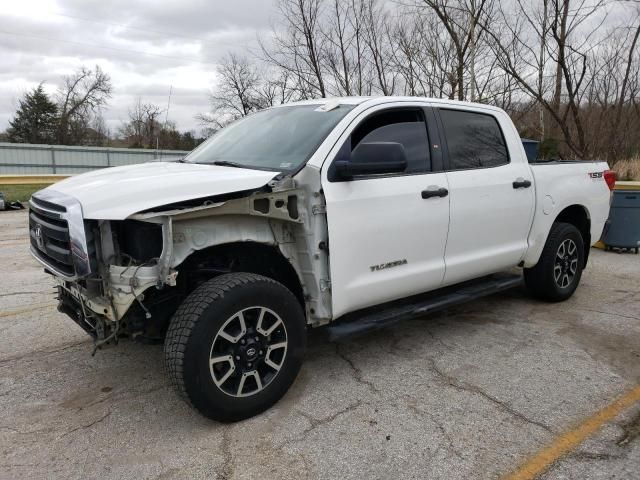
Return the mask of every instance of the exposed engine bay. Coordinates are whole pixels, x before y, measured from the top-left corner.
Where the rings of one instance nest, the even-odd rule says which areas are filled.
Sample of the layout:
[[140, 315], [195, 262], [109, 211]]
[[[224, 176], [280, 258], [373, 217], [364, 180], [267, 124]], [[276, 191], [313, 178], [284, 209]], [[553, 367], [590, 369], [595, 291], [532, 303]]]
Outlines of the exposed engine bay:
[[201, 199], [164, 206], [138, 213], [124, 220], [84, 220], [85, 236], [91, 240], [88, 255], [90, 259], [90, 274], [76, 278], [66, 278], [51, 270], [58, 284], [59, 310], [69, 316], [94, 338], [96, 348], [125, 336], [145, 342], [161, 341], [172, 316], [184, 298], [202, 283], [218, 275], [238, 271], [266, 274], [288, 286], [304, 305], [310, 324], [314, 326], [329, 322], [331, 318], [327, 231], [322, 194], [319, 189], [296, 185], [290, 177], [285, 177], [255, 191]]

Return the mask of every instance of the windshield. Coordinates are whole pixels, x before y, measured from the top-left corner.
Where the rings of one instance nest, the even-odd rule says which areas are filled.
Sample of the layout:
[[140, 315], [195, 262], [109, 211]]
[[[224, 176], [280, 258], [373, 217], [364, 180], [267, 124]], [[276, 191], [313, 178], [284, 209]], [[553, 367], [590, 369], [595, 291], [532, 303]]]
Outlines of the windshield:
[[320, 105], [299, 105], [274, 108], [258, 112], [235, 122], [217, 132], [209, 139], [185, 158], [185, 162], [209, 164], [219, 163], [234, 166], [280, 171], [295, 170], [307, 161], [334, 127], [354, 106], [350, 105], [340, 105], [327, 111], [319, 110]]

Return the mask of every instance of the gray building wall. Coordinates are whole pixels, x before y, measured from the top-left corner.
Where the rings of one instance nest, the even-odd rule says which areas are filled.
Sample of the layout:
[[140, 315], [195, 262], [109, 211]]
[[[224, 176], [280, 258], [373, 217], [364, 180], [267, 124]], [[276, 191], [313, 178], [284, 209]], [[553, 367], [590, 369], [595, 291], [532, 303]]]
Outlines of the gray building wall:
[[64, 174], [71, 175], [107, 167], [128, 165], [159, 160], [167, 160], [183, 157], [188, 151], [135, 149], [100, 147], [37, 145], [30, 144], [0, 143], [0, 175], [13, 174], [17, 175], [40, 174]]

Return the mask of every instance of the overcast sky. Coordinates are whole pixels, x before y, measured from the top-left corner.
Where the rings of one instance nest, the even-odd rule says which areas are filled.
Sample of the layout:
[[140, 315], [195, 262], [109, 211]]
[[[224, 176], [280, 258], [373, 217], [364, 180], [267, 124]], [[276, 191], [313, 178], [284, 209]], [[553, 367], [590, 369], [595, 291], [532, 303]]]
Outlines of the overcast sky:
[[127, 116], [127, 110], [137, 97], [166, 107], [170, 86], [173, 87], [169, 119], [175, 121], [180, 130], [201, 129], [194, 116], [208, 109], [207, 95], [215, 81], [215, 62], [229, 50], [255, 46], [258, 35], [268, 35], [274, 16], [273, 0], [7, 0], [0, 11], [0, 132], [6, 128], [15, 111], [18, 99], [26, 92], [41, 82], [45, 83], [48, 92], [54, 93], [63, 75], [71, 74], [81, 66], [93, 67], [97, 64], [112, 77], [113, 97], [103, 115], [113, 132]]

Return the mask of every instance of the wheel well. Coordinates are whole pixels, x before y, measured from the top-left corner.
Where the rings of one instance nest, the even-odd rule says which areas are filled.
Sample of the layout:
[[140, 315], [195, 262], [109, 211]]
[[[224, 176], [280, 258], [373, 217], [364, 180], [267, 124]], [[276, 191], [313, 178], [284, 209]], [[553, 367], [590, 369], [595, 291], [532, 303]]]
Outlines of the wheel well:
[[232, 272], [244, 272], [256, 274], [271, 278], [286, 286], [299, 300], [304, 309], [305, 302], [303, 288], [297, 273], [291, 264], [276, 246], [247, 241], [213, 246], [196, 252], [189, 256], [178, 269], [185, 274], [190, 285], [189, 290], [204, 281], [222, 274]]
[[584, 265], [586, 266], [588, 259], [591, 243], [591, 222], [587, 210], [582, 205], [573, 205], [564, 209], [556, 218], [555, 222], [562, 222], [574, 225], [580, 232], [582, 236], [584, 244]]
[[123, 331], [134, 334], [147, 341], [159, 341], [163, 339], [172, 317], [185, 298], [199, 286], [210, 279], [226, 273], [237, 272], [252, 273], [268, 277], [281, 283], [293, 293], [300, 302], [304, 312], [305, 303], [302, 285], [294, 268], [277, 247], [253, 242], [239, 242], [210, 247], [193, 253], [178, 267], [177, 285], [173, 288], [159, 290], [152, 288], [148, 289], [142, 298], [144, 305], [140, 302], [134, 304], [127, 313]]

